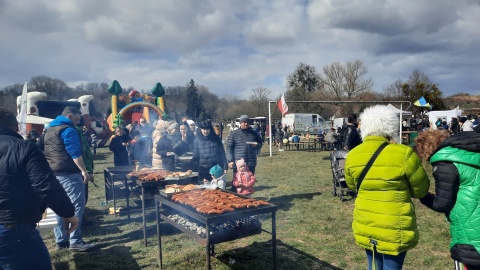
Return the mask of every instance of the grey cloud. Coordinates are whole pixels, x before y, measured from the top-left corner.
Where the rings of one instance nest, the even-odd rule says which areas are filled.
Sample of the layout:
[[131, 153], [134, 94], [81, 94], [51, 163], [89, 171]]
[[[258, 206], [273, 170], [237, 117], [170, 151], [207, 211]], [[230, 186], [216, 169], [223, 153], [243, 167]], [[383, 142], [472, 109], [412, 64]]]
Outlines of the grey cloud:
[[449, 48], [451, 44], [446, 43], [442, 42], [437, 42], [433, 40], [429, 39], [423, 39], [417, 35], [417, 38], [409, 38], [402, 36], [396, 37], [386, 38], [375, 44], [372, 49], [374, 50], [375, 54], [381, 55], [386, 54], [416, 54], [430, 52], [435, 51], [439, 52]]
[[154, 1], [106, 0], [62, 1], [34, 0], [10, 1], [0, 0], [0, 36], [5, 37], [0, 39], [0, 58], [4, 64], [0, 68], [0, 87], [22, 82], [36, 75], [44, 75], [70, 82], [110, 82], [116, 78], [125, 87], [132, 86], [138, 89], [150, 89], [157, 80], [165, 86], [184, 85], [191, 79], [220, 95], [233, 93], [241, 97], [248, 97], [253, 87], [264, 86], [272, 90], [272, 96], [285, 91], [285, 79], [301, 61], [316, 66], [318, 70], [334, 61], [344, 62], [362, 58], [369, 67], [369, 76], [374, 80], [377, 91], [399, 79], [406, 79], [413, 69], [420, 68], [447, 93], [461, 89], [480, 92], [478, 76], [480, 33], [478, 29], [480, 8], [477, 1], [440, 1], [412, 0], [403, 1], [317, 0], [302, 1], [236, 0], [223, 1], [213, 0], [176, 0]]

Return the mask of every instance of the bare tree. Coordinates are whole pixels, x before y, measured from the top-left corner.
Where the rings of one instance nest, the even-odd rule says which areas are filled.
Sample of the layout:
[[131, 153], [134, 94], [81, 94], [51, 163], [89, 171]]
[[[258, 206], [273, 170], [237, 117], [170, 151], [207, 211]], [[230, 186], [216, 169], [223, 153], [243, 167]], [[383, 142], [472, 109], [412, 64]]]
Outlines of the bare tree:
[[250, 97], [250, 102], [256, 107], [255, 116], [264, 116], [268, 115], [268, 106], [269, 96], [272, 92], [270, 90], [262, 86], [261, 86], [252, 90], [253, 94]]
[[248, 115], [251, 117], [255, 117], [254, 113], [256, 109], [254, 105], [251, 102], [247, 101], [243, 101], [235, 104], [232, 104], [225, 113], [227, 119], [231, 119], [232, 121], [244, 114]]
[[385, 88], [384, 91], [385, 97], [388, 99], [394, 100], [405, 99], [405, 97], [403, 94], [403, 85], [404, 83], [400, 80], [395, 81], [393, 84]]
[[54, 79], [47, 76], [36, 76], [32, 77], [29, 84], [35, 91], [44, 92], [47, 94], [47, 98], [54, 100], [64, 100], [70, 98], [68, 94], [70, 89], [67, 84], [63, 81], [58, 79]]
[[345, 94], [349, 98], [353, 97], [362, 92], [367, 91], [371, 89], [373, 85], [373, 81], [369, 78], [364, 78], [367, 73], [368, 73], [368, 69], [361, 60], [356, 60], [352, 62], [347, 62], [344, 68], [342, 69], [345, 82], [344, 87]]
[[221, 97], [223, 98], [220, 98], [218, 103], [216, 107], [216, 114], [219, 119], [223, 122], [231, 120], [232, 119], [228, 119], [226, 112], [230, 106], [230, 105], [228, 101], [225, 97]]
[[217, 118], [216, 109], [219, 103], [219, 99], [217, 95], [210, 92], [205, 86], [199, 85], [197, 86], [199, 97], [203, 98], [203, 117], [207, 119], [211, 119], [213, 120]]
[[343, 68], [340, 62], [335, 62], [331, 64], [323, 67], [323, 72], [324, 74], [321, 78], [322, 83], [324, 86], [326, 91], [330, 92], [333, 97], [337, 100], [341, 101], [342, 99], [344, 87], [344, 83]]
[[94, 93], [100, 92], [101, 88], [99, 84], [95, 83], [87, 83], [89, 84], [85, 85], [85, 88], [84, 88], [87, 92]]

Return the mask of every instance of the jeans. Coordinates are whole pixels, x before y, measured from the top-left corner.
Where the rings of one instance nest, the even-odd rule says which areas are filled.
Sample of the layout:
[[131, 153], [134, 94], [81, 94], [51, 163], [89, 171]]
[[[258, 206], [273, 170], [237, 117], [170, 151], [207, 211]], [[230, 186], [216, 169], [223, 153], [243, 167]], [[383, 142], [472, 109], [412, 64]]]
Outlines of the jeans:
[[376, 251], [374, 255], [375, 259], [376, 268], [372, 268], [373, 252], [370, 250], [366, 249], [366, 251], [368, 262], [368, 269], [370, 270], [374, 269], [375, 270], [401, 270], [403, 266], [404, 260], [406, 255], [406, 251], [401, 253], [400, 254], [396, 256], [392, 255], [381, 254]]
[[0, 225], [0, 269], [10, 270], [11, 269], [52, 269], [52, 266], [48, 250], [34, 224], [19, 224], [14, 227], [6, 229], [4, 225]]
[[70, 244], [81, 242], [82, 240], [81, 230], [81, 226], [83, 214], [85, 207], [85, 186], [82, 174], [78, 173], [74, 174], [57, 176], [56, 177], [65, 190], [75, 208], [75, 215], [79, 220], [79, 224], [76, 230], [75, 230], [68, 235], [63, 225], [62, 218], [57, 215], [57, 225], [54, 229], [55, 239], [56, 237], [56, 243], [65, 243], [70, 240]]

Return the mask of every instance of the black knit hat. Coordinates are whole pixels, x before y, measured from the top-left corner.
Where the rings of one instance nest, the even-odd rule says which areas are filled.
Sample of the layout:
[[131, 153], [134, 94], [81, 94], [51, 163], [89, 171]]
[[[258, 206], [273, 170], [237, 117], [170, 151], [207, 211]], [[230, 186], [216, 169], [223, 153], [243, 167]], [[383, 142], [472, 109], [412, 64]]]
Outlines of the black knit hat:
[[207, 120], [202, 120], [204, 121], [200, 121], [198, 124], [198, 127], [201, 129], [211, 129], [213, 128], [211, 122]]

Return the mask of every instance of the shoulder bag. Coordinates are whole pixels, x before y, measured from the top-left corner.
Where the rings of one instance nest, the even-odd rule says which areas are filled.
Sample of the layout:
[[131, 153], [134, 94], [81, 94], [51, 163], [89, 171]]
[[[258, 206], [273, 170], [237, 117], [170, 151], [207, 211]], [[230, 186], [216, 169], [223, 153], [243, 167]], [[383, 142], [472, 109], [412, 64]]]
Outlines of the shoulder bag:
[[364, 178], [368, 172], [370, 168], [380, 153], [380, 152], [389, 144], [384, 142], [376, 151], [369, 161], [368, 162], [365, 167], [361, 173], [357, 183], [357, 195], [362, 182]]

